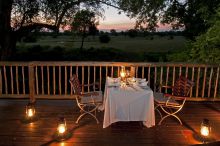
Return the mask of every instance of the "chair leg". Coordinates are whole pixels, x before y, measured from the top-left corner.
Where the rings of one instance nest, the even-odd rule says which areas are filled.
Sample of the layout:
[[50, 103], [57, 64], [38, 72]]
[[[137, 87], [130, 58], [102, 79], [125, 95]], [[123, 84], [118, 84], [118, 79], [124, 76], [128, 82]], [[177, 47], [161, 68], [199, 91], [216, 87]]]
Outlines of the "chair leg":
[[161, 106], [157, 105], [156, 104], [155, 109], [159, 114], [162, 119], [162, 115], [159, 109], [157, 109]]
[[176, 111], [172, 113], [167, 111], [168, 110], [165, 110], [161, 105], [160, 107], [167, 115], [161, 118], [160, 123], [159, 121], [158, 125], [161, 125], [162, 121], [167, 118], [167, 117], [172, 116], [178, 120], [181, 125], [182, 125], [182, 121], [180, 119], [176, 114], [177, 113], [182, 109], [182, 107], [180, 108]]
[[[97, 124], [99, 124], [99, 122], [96, 116], [96, 111], [98, 107], [99, 106], [96, 106], [92, 109], [87, 111], [86, 109], [85, 111], [86, 106], [80, 106], [78, 107], [82, 110], [79, 111], [83, 111], [82, 112], [78, 118], [77, 119], [75, 123], [78, 124], [80, 119], [82, 119], [85, 115], [89, 114], [90, 115], [96, 120]], [[92, 113], [95, 112], [95, 115]]]
[[181, 126], [182, 124], [182, 122], [178, 116], [172, 114], [168, 114], [170, 115], [167, 115], [163, 117], [162, 118], [158, 124], [159, 125], [161, 125], [162, 121], [167, 118], [167, 117], [172, 116], [178, 120]]
[[86, 115], [86, 113], [82, 113], [77, 119], [75, 123], [78, 124], [80, 119], [84, 116]]

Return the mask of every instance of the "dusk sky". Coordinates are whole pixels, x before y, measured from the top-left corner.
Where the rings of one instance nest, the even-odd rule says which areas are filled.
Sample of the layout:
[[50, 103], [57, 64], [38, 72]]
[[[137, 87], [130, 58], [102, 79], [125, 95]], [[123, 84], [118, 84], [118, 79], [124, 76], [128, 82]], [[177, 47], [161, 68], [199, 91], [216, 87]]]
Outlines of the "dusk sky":
[[132, 29], [134, 27], [135, 21], [134, 19], [131, 19], [124, 14], [125, 13], [118, 14], [118, 10], [114, 8], [110, 7], [105, 7], [105, 12], [104, 14], [105, 18], [102, 18], [100, 19], [98, 28], [102, 30], [106, 30], [115, 29], [121, 31], [119, 30], [123, 30]]
[[[134, 28], [135, 23], [135, 19], [131, 19], [124, 14], [125, 13], [118, 14], [118, 10], [112, 7], [105, 7], [105, 11], [104, 15], [105, 17], [103, 21], [103, 18], [100, 19], [98, 27], [101, 30], [106, 30], [106, 31], [111, 29], [115, 29], [119, 31], [124, 30], [122, 31]], [[157, 30], [162, 31], [167, 30], [170, 28], [167, 26], [160, 25], [159, 29]]]

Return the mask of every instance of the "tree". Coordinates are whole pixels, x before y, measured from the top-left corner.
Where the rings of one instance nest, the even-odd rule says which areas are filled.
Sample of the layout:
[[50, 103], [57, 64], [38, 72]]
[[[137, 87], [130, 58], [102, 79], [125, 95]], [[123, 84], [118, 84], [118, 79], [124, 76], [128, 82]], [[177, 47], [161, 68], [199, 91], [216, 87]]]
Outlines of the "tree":
[[110, 31], [111, 35], [116, 36], [118, 35], [115, 29], [111, 29]]
[[203, 34], [197, 37], [196, 36], [196, 41], [191, 43], [192, 47], [191, 52], [190, 50], [190, 55], [192, 59], [192, 61], [198, 62], [211, 63], [220, 63], [220, 6], [217, 11], [217, 14], [209, 20], [211, 27]]
[[97, 23], [96, 20], [95, 13], [93, 12], [88, 11], [90, 10], [82, 10], [78, 12], [77, 12], [73, 19], [72, 26], [72, 30], [76, 32], [82, 36], [81, 47], [80, 45], [80, 50], [84, 49], [83, 48], [84, 39], [85, 39], [89, 32], [89, 28], [94, 27], [96, 27], [98, 25], [98, 21]]
[[96, 0], [21, 0], [0, 0], [0, 54], [1, 60], [7, 60], [15, 53], [16, 49], [16, 42], [22, 38], [22, 37], [27, 35], [31, 32], [45, 28], [50, 29], [58, 33], [60, 27], [70, 24], [72, 21], [72, 16], [79, 10], [79, 6], [82, 7], [91, 9], [99, 11], [103, 3], [111, 6], [112, 0], [102, 0], [104, 1]]
[[98, 27], [97, 29], [96, 24], [94, 24], [90, 26], [89, 29], [89, 35], [92, 35], [93, 37], [94, 40], [95, 38], [95, 37], [99, 32]]
[[129, 17], [133, 18], [137, 18], [136, 24], [136, 28], [142, 29], [145, 28], [151, 31], [155, 31], [158, 23], [161, 22], [165, 24], [170, 24], [174, 29], [178, 29], [183, 28], [187, 37], [194, 40], [194, 36], [197, 36], [202, 33], [206, 31], [210, 26], [207, 20], [214, 14], [216, 13], [216, 9], [220, 3], [220, 0], [211, 0], [213, 1], [207, 0], [165, 0], [140, 0], [136, 1], [132, 0], [119, 0], [119, 7], [125, 11]]
[[172, 2], [174, 3], [165, 11], [163, 22], [166, 23], [171, 23], [172, 27], [177, 29], [183, 26], [185, 28], [184, 32], [186, 37], [192, 40], [197, 36], [205, 32], [209, 29], [210, 25], [209, 21], [208, 21], [212, 16], [216, 14], [216, 9], [217, 9], [220, 2], [219, 0], [214, 0], [210, 1], [206, 0], [186, 0], [185, 3], [177, 1]]
[[[1, 48], [0, 52], [1, 56], [6, 56], [11, 53], [12, 50], [6, 49], [8, 48], [12, 48], [15, 46], [11, 46], [12, 44], [10, 40], [14, 37], [14, 36], [11, 31], [10, 21], [11, 17], [11, 12], [13, 0], [9, 0], [5, 1], [6, 0], [0, 0], [0, 31], [0, 50]], [[4, 58], [0, 57], [3, 59], [6, 59]]]

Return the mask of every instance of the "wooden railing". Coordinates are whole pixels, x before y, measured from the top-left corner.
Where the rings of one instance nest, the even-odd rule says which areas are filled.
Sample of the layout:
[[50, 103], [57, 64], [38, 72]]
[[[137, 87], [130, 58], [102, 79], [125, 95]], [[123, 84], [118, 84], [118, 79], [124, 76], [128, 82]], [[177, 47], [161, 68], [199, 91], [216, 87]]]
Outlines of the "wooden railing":
[[[194, 86], [191, 90], [189, 100], [220, 100], [220, 82], [219, 71], [220, 65], [195, 64], [177, 63], [142, 63], [108, 62], [0, 62], [0, 98], [29, 98], [33, 101], [38, 98], [57, 99], [63, 99], [74, 98], [70, 85], [68, 81], [72, 74], [77, 74], [82, 84], [87, 84], [95, 82], [99, 82], [102, 90], [104, 89], [105, 80], [107, 76], [115, 77], [119, 76], [120, 67], [124, 66], [128, 69], [137, 77], [142, 78], [146, 78], [149, 82], [150, 87], [155, 91], [155, 85], [161, 84], [166, 85], [174, 85], [175, 80], [181, 75], [185, 76], [195, 82]], [[83, 91], [89, 91], [89, 88], [82, 88]]]

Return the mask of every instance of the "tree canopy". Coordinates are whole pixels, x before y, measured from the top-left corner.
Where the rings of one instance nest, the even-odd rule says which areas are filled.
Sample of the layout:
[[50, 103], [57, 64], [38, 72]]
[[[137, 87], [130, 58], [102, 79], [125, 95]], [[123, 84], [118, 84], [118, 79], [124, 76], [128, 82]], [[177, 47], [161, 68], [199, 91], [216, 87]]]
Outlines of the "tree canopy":
[[[72, 23], [75, 14], [83, 8], [90, 10], [97, 14], [101, 14], [103, 10], [101, 5], [103, 4], [117, 8], [121, 11], [123, 11], [131, 18], [136, 18], [136, 28], [142, 30], [147, 29], [151, 31], [155, 31], [159, 23], [170, 24], [175, 29], [180, 29], [184, 30], [186, 36], [192, 40], [197, 36], [206, 32], [206, 36], [210, 32], [216, 31], [216, 27], [208, 20], [216, 14], [216, 10], [220, 4], [220, 0], [0, 0], [0, 50], [1, 60], [6, 60], [16, 52], [16, 42], [29, 33], [34, 31], [38, 31], [43, 28], [50, 29], [57, 32], [63, 27]], [[200, 41], [198, 37], [196, 41]]]
[[217, 14], [209, 20], [210, 25], [211, 25], [209, 29], [203, 34], [197, 37], [195, 42], [192, 42], [192, 48], [190, 52], [190, 55], [193, 61], [199, 62], [210, 63], [220, 63], [220, 6], [217, 11]]
[[0, 50], [1, 60], [8, 60], [10, 56], [14, 54], [16, 50], [16, 42], [24, 36], [28, 35], [28, 33], [38, 30], [38, 31], [43, 28], [50, 29], [54, 31], [58, 32], [61, 27], [71, 23], [74, 15], [79, 9], [80, 7], [89, 9], [99, 13], [101, 9], [101, 4], [107, 4], [111, 5], [112, 1], [110, 0], [102, 0], [104, 1], [96, 0], [0, 0]]
[[170, 24], [173, 29], [180, 29], [184, 30], [187, 37], [191, 39], [200, 34], [206, 31], [210, 26], [207, 20], [215, 14], [220, 2], [219, 0], [162, 0], [137, 0], [139, 1], [131, 0], [119, 0], [118, 4], [120, 8], [121, 8], [126, 12], [129, 17], [137, 19], [136, 24], [136, 28], [143, 29], [147, 28], [148, 30], [155, 31], [158, 24], [160, 22], [164, 24]]
[[95, 13], [88, 10], [80, 10], [82, 11], [78, 11], [73, 18], [72, 26], [72, 30], [82, 36], [82, 41], [80, 49], [82, 50], [85, 37], [86, 37], [90, 30], [93, 31], [94, 31], [94, 30], [98, 24], [98, 21], [96, 20]]

